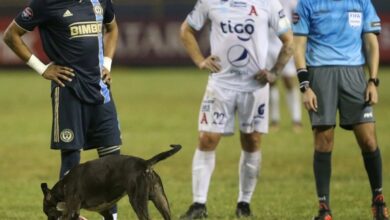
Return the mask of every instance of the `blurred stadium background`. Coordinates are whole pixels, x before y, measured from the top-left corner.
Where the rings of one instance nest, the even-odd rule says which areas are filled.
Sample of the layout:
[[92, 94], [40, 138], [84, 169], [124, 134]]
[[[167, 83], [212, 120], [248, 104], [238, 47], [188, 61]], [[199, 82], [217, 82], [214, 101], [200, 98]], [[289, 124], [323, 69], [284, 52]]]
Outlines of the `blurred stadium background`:
[[[156, 169], [162, 177], [170, 202], [174, 219], [184, 212], [191, 202], [191, 161], [197, 137], [197, 115], [208, 74], [196, 69], [188, 58], [180, 42], [178, 33], [180, 25], [195, 4], [195, 0], [114, 0], [120, 29], [120, 38], [113, 69], [113, 91], [119, 114], [124, 144], [121, 152], [147, 158], [166, 149], [170, 143], [181, 143], [184, 147], [179, 154], [157, 165]], [[38, 185], [45, 180], [51, 186], [58, 180], [59, 153], [48, 149], [51, 123], [51, 112], [49, 90], [49, 83], [29, 69], [0, 40], [0, 219], [11, 220], [27, 219], [32, 220], [44, 219], [41, 201], [42, 195]], [[305, 130], [298, 134], [291, 133], [291, 126], [286, 108], [282, 101], [282, 120], [281, 130], [264, 138], [263, 149], [263, 162], [261, 176], [252, 204], [256, 219], [270, 220], [311, 219], [317, 208], [311, 164], [312, 160], [312, 139], [307, 114], [303, 113]], [[352, 134], [337, 128], [335, 150], [333, 154], [332, 201], [335, 218], [343, 220], [370, 220], [369, 188], [361, 157]], [[237, 164], [239, 156], [239, 141], [237, 135], [223, 140], [218, 149], [217, 164], [210, 190], [208, 204], [210, 219], [233, 219], [237, 193]], [[384, 65], [390, 64], [390, 2], [386, 0], [374, 0], [374, 4], [382, 20], [382, 33], [379, 37], [381, 48], [381, 70], [380, 103], [375, 108], [377, 120], [378, 136], [383, 155], [385, 195], [390, 198], [390, 137], [388, 133], [390, 126], [390, 90], [390, 69]], [[27, 5], [27, 1], [17, 0], [0, 0], [0, 39], [8, 23]], [[39, 41], [39, 34], [35, 31], [26, 35], [24, 39], [41, 59], [45, 59]], [[136, 218], [129, 206], [126, 198], [119, 203], [119, 220]], [[208, 51], [207, 33], [200, 33], [200, 39], [203, 50]], [[96, 158], [96, 151], [87, 151], [82, 154], [82, 161]], [[94, 213], [82, 212], [89, 219], [101, 219]], [[153, 219], [161, 219], [156, 210], [152, 208]]]
[[[115, 64], [130, 65], [132, 66], [137, 65], [183, 65], [191, 63], [181, 45], [178, 34], [180, 24], [193, 7], [195, 0], [150, 0], [146, 1], [132, 0], [114, 0], [116, 6], [117, 18], [120, 28], [120, 39], [116, 55]], [[390, 63], [390, 5], [389, 1], [381, 0], [373, 0], [376, 8], [382, 19], [382, 33], [380, 36], [382, 62]], [[25, 0], [2, 0], [0, 8], [0, 38], [6, 26], [18, 12], [22, 10], [27, 4]], [[0, 65], [21, 65], [20, 60], [14, 56], [4, 44], [0, 42]], [[34, 52], [43, 58], [43, 54], [39, 42], [39, 38], [35, 30], [35, 32], [26, 36], [26, 41], [34, 48]], [[201, 34], [201, 40], [202, 48], [207, 51], [207, 34]]]

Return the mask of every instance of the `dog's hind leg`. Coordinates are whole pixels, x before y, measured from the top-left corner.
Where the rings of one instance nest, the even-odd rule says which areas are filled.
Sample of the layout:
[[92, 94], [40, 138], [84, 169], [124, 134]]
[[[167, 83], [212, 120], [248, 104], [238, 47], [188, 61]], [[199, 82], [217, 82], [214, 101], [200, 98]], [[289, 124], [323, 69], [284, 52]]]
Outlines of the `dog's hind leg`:
[[130, 202], [139, 220], [150, 220], [147, 203], [148, 199], [147, 201], [146, 197], [144, 198], [132, 198], [131, 197]]
[[156, 174], [155, 178], [156, 182], [152, 189], [152, 192], [150, 192], [150, 198], [162, 216], [163, 216], [164, 220], [170, 220], [171, 218], [171, 214], [168, 200], [167, 199], [161, 180]]
[[148, 209], [148, 197], [149, 193], [147, 185], [149, 185], [148, 184], [141, 180], [142, 181], [137, 181], [137, 187], [131, 192], [130, 193], [128, 189], [128, 194], [130, 203], [134, 210], [139, 220], [150, 220]]

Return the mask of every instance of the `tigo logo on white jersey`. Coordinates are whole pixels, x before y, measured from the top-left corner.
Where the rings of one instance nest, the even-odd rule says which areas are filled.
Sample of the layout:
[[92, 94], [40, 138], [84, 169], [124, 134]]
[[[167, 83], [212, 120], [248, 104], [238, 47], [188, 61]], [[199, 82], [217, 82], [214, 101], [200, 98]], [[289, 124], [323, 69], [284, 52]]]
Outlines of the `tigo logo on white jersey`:
[[243, 22], [245, 23], [235, 23], [237, 24], [232, 23], [229, 19], [227, 22], [220, 22], [220, 26], [222, 30], [222, 32], [226, 34], [229, 33], [236, 34], [238, 39], [243, 41], [247, 41], [251, 39], [251, 35], [255, 32], [255, 27], [254, 23], [255, 23], [253, 19], [247, 19]]

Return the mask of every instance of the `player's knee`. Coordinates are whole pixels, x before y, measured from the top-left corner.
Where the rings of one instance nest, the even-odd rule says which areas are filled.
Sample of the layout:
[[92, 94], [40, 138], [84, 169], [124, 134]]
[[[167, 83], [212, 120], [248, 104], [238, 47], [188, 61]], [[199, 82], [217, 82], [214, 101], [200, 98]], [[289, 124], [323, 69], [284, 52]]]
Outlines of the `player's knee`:
[[244, 151], [251, 152], [257, 151], [260, 148], [261, 136], [259, 133], [256, 133], [244, 134], [242, 132], [241, 137], [242, 147]]
[[365, 138], [364, 137], [361, 141], [360, 139], [360, 146], [362, 151], [365, 152], [374, 152], [377, 148], [377, 142], [375, 138], [373, 137], [369, 137]]
[[215, 150], [219, 142], [220, 138], [220, 134], [205, 133], [201, 133], [199, 136], [199, 149], [202, 150], [208, 151], [213, 150]]
[[320, 152], [328, 152], [332, 151], [334, 142], [333, 139], [334, 138], [323, 138], [319, 139], [316, 139], [315, 142], [315, 149]]
[[328, 152], [332, 151], [334, 144], [334, 131], [332, 127], [327, 126], [325, 127], [318, 127], [314, 129], [315, 143], [315, 150], [321, 152]]

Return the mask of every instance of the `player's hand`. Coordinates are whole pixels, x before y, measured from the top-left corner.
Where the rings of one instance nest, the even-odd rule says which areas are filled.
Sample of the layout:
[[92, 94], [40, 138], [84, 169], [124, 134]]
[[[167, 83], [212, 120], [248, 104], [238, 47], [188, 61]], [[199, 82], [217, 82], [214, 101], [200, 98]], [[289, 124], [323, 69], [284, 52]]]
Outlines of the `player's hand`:
[[55, 82], [62, 87], [65, 87], [65, 84], [63, 82], [64, 80], [70, 82], [71, 82], [73, 77], [75, 76], [74, 71], [73, 69], [68, 67], [55, 65], [56, 64], [49, 64], [49, 65], [45, 71], [42, 75], [45, 79], [51, 80]]
[[374, 105], [378, 103], [378, 96], [377, 87], [372, 83], [368, 83], [365, 94], [365, 99], [366, 103], [370, 105]]
[[106, 68], [103, 68], [102, 74], [102, 78], [103, 82], [109, 85], [111, 85], [112, 81], [111, 74]]
[[219, 64], [220, 60], [220, 58], [212, 55], [208, 57], [201, 62], [199, 63], [198, 67], [203, 70], [207, 70], [213, 73], [219, 72], [221, 69], [221, 65]]
[[317, 98], [315, 94], [311, 88], [307, 88], [307, 90], [303, 93], [302, 100], [303, 98], [303, 103], [305, 107], [308, 111], [312, 111], [317, 112], [318, 107], [317, 102]]
[[255, 75], [255, 79], [258, 81], [262, 84], [270, 83], [271, 84], [276, 82], [277, 78], [277, 74], [268, 70], [264, 69], [262, 70], [261, 70]]

